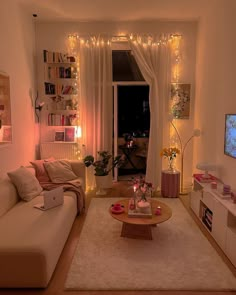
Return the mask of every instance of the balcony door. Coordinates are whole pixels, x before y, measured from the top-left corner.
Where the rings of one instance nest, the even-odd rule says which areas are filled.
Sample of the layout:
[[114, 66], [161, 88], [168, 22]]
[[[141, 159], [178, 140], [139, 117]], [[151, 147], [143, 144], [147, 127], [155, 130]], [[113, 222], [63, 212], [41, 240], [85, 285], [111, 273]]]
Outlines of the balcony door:
[[[125, 158], [125, 165], [115, 171], [115, 180], [125, 179], [124, 175], [128, 175], [140, 173], [145, 173], [146, 167], [146, 161], [150, 124], [149, 95], [149, 86], [144, 82], [136, 82], [121, 82], [113, 83], [114, 95], [114, 154], [124, 154]], [[132, 139], [131, 144], [129, 148], [129, 139]]]

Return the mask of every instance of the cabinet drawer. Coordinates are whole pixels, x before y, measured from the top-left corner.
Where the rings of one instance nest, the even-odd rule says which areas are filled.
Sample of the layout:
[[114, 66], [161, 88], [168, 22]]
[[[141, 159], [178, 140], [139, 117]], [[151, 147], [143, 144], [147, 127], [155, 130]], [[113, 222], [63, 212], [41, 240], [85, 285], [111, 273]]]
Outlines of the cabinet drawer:
[[202, 192], [200, 191], [192, 191], [190, 195], [190, 206], [191, 208], [197, 216], [198, 217], [199, 217], [200, 205], [200, 200], [202, 196]]
[[225, 251], [226, 247], [226, 238], [227, 224], [227, 220], [228, 212], [227, 210], [218, 200], [214, 199], [214, 210], [213, 214], [212, 231], [212, 235], [216, 241], [223, 251]]
[[204, 192], [203, 190], [203, 196], [202, 200], [205, 205], [213, 212], [214, 210], [214, 197], [208, 192]]
[[226, 248], [225, 253], [231, 261], [234, 266], [236, 267], [236, 253], [235, 249], [236, 241], [236, 229], [234, 228], [229, 228], [231, 227], [227, 228], [226, 241]]

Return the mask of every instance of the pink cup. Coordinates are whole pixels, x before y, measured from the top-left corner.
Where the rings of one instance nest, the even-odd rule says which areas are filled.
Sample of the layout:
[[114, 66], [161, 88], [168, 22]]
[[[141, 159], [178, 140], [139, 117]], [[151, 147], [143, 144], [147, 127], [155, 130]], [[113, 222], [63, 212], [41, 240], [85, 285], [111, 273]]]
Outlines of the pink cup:
[[121, 208], [121, 204], [115, 204], [113, 207], [114, 210], [119, 211]]

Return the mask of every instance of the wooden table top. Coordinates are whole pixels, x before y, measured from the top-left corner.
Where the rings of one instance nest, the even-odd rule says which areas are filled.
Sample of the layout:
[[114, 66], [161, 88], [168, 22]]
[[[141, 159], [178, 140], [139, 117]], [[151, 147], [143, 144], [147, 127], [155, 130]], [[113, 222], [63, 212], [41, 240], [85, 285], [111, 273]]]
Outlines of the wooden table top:
[[[134, 217], [128, 217], [128, 210], [129, 200], [131, 199], [122, 199], [116, 202], [124, 206], [124, 212], [119, 214], [115, 214], [111, 212], [110, 207], [109, 210], [111, 216], [115, 219], [125, 223], [140, 225], [147, 225], [158, 224], [163, 222], [169, 219], [172, 215], [172, 211], [170, 207], [164, 203], [161, 202], [157, 200], [151, 199], [152, 217], [153, 218], [144, 218], [138, 217], [140, 218]], [[156, 215], [154, 214], [158, 206], [162, 207], [161, 208], [161, 215]]]

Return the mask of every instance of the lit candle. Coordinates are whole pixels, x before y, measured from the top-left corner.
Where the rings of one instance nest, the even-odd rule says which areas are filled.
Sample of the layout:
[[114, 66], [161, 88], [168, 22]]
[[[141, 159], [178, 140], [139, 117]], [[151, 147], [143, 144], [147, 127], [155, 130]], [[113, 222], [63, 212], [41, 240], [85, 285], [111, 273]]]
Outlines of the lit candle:
[[133, 187], [134, 192], [136, 192], [136, 188], [137, 189], [135, 185]]

